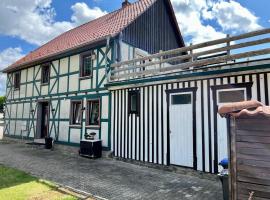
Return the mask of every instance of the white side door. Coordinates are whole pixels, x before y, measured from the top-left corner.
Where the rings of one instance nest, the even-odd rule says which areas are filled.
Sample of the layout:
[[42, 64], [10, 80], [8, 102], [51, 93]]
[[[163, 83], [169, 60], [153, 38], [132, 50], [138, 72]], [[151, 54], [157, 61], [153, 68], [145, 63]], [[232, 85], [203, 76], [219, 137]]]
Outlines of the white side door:
[[176, 93], [170, 94], [170, 106], [169, 110], [170, 114], [169, 113], [170, 119], [170, 163], [172, 164], [189, 167], [193, 167], [193, 108], [192, 104], [193, 100], [193, 94], [190, 92], [186, 92], [184, 93]]
[[[227, 122], [226, 118], [222, 118], [217, 112], [217, 129], [218, 149], [218, 163], [223, 159], [228, 157], [228, 139], [227, 134], [228, 136], [227, 127]], [[219, 107], [227, 103], [231, 103], [236, 102], [247, 100], [247, 95], [246, 88], [236, 88], [234, 89], [229, 89], [217, 90], [217, 106]], [[219, 173], [222, 169], [221, 165], [219, 166]]]

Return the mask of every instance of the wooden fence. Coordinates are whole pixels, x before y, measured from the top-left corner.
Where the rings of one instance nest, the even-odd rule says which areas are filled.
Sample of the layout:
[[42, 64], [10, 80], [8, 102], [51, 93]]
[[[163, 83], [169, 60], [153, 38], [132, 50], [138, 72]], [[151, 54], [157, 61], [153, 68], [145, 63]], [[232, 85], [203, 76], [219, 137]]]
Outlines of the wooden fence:
[[[237, 62], [260, 56], [268, 56], [270, 53], [270, 48], [264, 48], [270, 45], [270, 29], [264, 29], [235, 36], [228, 36], [225, 38], [192, 45], [185, 47], [167, 51], [160, 51], [159, 53], [136, 59], [115, 63], [111, 66], [111, 70], [109, 75], [109, 79], [111, 82], [142, 78], [158, 75], [163, 75], [169, 73], [185, 71], [190, 70], [195, 71], [203, 67], [216, 66], [224, 63]], [[256, 50], [250, 50], [250, 47], [255, 47]]]

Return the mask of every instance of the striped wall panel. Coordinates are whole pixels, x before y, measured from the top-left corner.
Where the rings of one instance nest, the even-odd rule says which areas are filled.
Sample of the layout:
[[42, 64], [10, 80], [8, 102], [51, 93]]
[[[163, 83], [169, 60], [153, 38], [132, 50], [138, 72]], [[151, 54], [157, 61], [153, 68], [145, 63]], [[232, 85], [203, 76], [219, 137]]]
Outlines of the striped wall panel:
[[[207, 79], [200, 79], [192, 81], [178, 82], [144, 86], [138, 88], [126, 89], [121, 89], [112, 91], [112, 116], [113, 120], [112, 131], [112, 146], [115, 156], [123, 158], [130, 159], [164, 165], [167, 165], [167, 155], [169, 147], [168, 140], [168, 131], [166, 90], [171, 89], [177, 89], [193, 87], [197, 87], [196, 98], [196, 136], [197, 170], [207, 172], [215, 173], [217, 169], [217, 154], [216, 150], [217, 148], [215, 132], [215, 123], [216, 110], [214, 104], [212, 86], [219, 86], [233, 84], [252, 83], [251, 92], [251, 99], [258, 100], [265, 104], [269, 105], [269, 95], [270, 73], [243, 74], [235, 76], [231, 76], [215, 77]], [[140, 115], [128, 115], [128, 90], [140, 90]]]

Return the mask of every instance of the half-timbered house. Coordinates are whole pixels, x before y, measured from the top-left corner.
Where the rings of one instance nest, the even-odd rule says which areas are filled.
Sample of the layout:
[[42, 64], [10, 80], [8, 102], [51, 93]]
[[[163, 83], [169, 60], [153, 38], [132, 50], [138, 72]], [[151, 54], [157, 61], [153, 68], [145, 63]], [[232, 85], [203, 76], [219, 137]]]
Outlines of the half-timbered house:
[[50, 136], [58, 143], [73, 145], [78, 145], [81, 140], [85, 139], [85, 134], [96, 132], [96, 138], [101, 138], [103, 149], [111, 150], [111, 95], [106, 86], [111, 64], [119, 61], [142, 57], [150, 53], [155, 53], [161, 50], [167, 50], [185, 46], [171, 5], [170, 0], [141, 0], [131, 4], [127, 0], [122, 3], [122, 8], [62, 34], [51, 41], [30, 53], [4, 70], [7, 75], [6, 95], [7, 97], [4, 136], [33, 139], [37, 142], [44, 142], [44, 138]]
[[[104, 149], [111, 150], [115, 157], [162, 165], [178, 165], [216, 174], [220, 169], [218, 165], [219, 161], [227, 156], [227, 122], [217, 114], [217, 108], [224, 103], [255, 99], [269, 105], [270, 63], [269, 57], [270, 49], [265, 46], [270, 43], [270, 30], [266, 29], [189, 46], [185, 46], [178, 27], [170, 0], [140, 0], [132, 5], [126, 0], [120, 9], [65, 33], [57, 37], [4, 70], [7, 75], [7, 97], [5, 127], [5, 136], [41, 140], [51, 135], [57, 143], [76, 145], [85, 138], [84, 134], [96, 131], [96, 137], [101, 139]], [[253, 51], [249, 49], [256, 46]]]

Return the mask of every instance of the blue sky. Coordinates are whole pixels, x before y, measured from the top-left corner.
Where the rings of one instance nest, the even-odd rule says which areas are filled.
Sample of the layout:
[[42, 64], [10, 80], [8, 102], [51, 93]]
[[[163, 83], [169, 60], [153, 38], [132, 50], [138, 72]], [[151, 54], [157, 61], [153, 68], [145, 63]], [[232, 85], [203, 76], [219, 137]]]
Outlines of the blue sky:
[[[0, 69], [3, 69], [21, 57], [45, 43], [54, 37], [68, 30], [88, 21], [96, 18], [121, 7], [122, 0], [11, 0], [1, 0], [0, 7]], [[269, 27], [270, 13], [269, 15], [270, 0], [264, 0], [257, 1], [253, 0], [171, 0], [173, 4], [178, 22], [186, 43], [196, 43], [217, 38], [224, 37], [227, 33], [232, 34], [237, 34], [263, 28]], [[5, 81], [5, 76], [0, 75], [0, 95], [4, 95]], [[136, 0], [130, 0], [131, 3]]]

